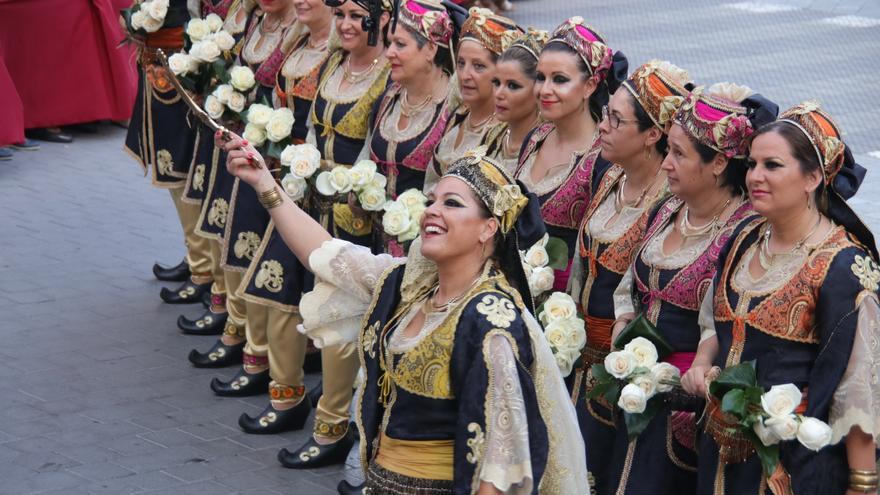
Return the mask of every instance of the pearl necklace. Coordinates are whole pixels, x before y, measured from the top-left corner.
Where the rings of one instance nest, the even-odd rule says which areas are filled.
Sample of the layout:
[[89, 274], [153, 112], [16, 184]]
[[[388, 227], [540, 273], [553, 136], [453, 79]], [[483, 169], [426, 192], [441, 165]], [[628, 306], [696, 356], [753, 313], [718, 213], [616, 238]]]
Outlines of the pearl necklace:
[[682, 215], [682, 219], [679, 225], [682, 237], [687, 238], [699, 236], [715, 231], [718, 226], [718, 221], [721, 215], [730, 204], [732, 200], [731, 196], [717, 212], [710, 221], [703, 225], [698, 227], [694, 227], [689, 220], [689, 208], [686, 204]]

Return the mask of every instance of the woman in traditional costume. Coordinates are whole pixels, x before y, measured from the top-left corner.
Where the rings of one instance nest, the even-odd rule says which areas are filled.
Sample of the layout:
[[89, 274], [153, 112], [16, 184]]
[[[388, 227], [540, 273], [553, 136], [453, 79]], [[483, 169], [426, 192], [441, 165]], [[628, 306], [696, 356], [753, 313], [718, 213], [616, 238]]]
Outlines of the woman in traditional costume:
[[[674, 351], [664, 359], [684, 373], [691, 366], [700, 338], [698, 311], [716, 270], [719, 253], [734, 235], [757, 216], [744, 194], [746, 139], [754, 129], [776, 117], [777, 107], [750, 89], [721, 82], [707, 89], [699, 87], [689, 94], [673, 118], [668, 134], [669, 151], [662, 164], [672, 196], [662, 203], [649, 221], [643, 240], [615, 295], [615, 320], [611, 343], [628, 323], [640, 312]], [[696, 482], [696, 406], [679, 401], [662, 405], [640, 435], [632, 439], [620, 413], [617, 419], [617, 430], [605, 493], [627, 494], [654, 493], [693, 493]]]
[[[614, 163], [601, 179], [584, 217], [573, 264], [569, 292], [580, 305], [585, 316], [587, 343], [582, 353], [582, 367], [575, 372], [572, 395], [585, 443], [591, 445], [612, 445], [616, 433], [613, 405], [601, 398], [587, 399], [586, 395], [592, 390], [591, 366], [603, 363], [611, 347], [611, 330], [614, 320], [614, 293], [640, 244], [653, 206], [667, 195], [666, 176], [660, 167], [668, 148], [666, 126], [692, 86], [688, 73], [668, 62], [655, 60], [638, 68], [621, 86], [626, 90], [616, 92], [603, 110], [603, 119], [599, 125], [603, 158]], [[604, 491], [608, 480], [607, 470], [611, 457], [598, 449], [593, 449], [588, 463], [598, 491]]]
[[522, 30], [510, 19], [496, 15], [485, 9], [473, 7], [462, 27], [459, 39], [455, 75], [458, 93], [448, 102], [451, 114], [445, 130], [434, 152], [434, 162], [427, 172], [424, 189], [428, 192], [451, 164], [465, 152], [478, 146], [486, 137], [498, 131], [499, 123], [496, 117], [492, 80], [495, 74], [496, 64], [504, 49], [505, 45], [522, 34]]
[[301, 302], [306, 332], [324, 345], [357, 339], [357, 351], [365, 373], [356, 410], [361, 442], [360, 455], [370, 493], [442, 494], [447, 493], [588, 493], [583, 442], [576, 429], [576, 419], [552, 353], [532, 313], [532, 301], [516, 245], [531, 245], [545, 234], [536, 198], [523, 190], [498, 164], [477, 154], [457, 161], [432, 192], [421, 225], [421, 238], [413, 244], [408, 258], [372, 254], [365, 248], [334, 238], [281, 193], [269, 174], [251, 166], [262, 161], [255, 151], [235, 138], [229, 144], [229, 169], [254, 186], [289, 247], [321, 281]]
[[[541, 198], [542, 214], [551, 236], [564, 240], [567, 244], [569, 260], [574, 257], [578, 230], [598, 179], [611, 164], [600, 157], [601, 143], [598, 127], [602, 107], [626, 76], [627, 62], [623, 53], [612, 51], [600, 36], [579, 17], [573, 17], [558, 27], [542, 51], [538, 63], [535, 91], [539, 101], [540, 116], [547, 122], [539, 126], [528, 136], [519, 159], [516, 176]], [[567, 285], [569, 268], [555, 272], [554, 290], [564, 291]]]
[[501, 163], [509, 173], [513, 174], [517, 166], [522, 145], [527, 136], [539, 123], [538, 107], [534, 92], [537, 73], [536, 69], [539, 55], [549, 37], [548, 32], [529, 28], [528, 32], [511, 42], [506, 38], [506, 47], [496, 66], [496, 74], [492, 81], [494, 89], [495, 113], [497, 118], [502, 125], [498, 132], [484, 136], [483, 144], [487, 144], [487, 154]]
[[[720, 259], [719, 273], [699, 314], [704, 337], [692, 368], [681, 382], [687, 390], [705, 396], [707, 382], [717, 376], [718, 369], [754, 360], [758, 387], [792, 384], [804, 394], [796, 411], [830, 424], [829, 446], [822, 448], [823, 438], [801, 426], [795, 440], [779, 443], [779, 462], [774, 473], [765, 472], [750, 442], [729, 425], [731, 419], [712, 398], [707, 409], [706, 433], [700, 441], [699, 493], [848, 494], [877, 493], [876, 449], [880, 422], [880, 354], [878, 350], [878, 286], [880, 275], [873, 235], [844, 201], [856, 193], [866, 170], [856, 164], [838, 126], [816, 103], [806, 102], [785, 111], [776, 122], [760, 129], [752, 138], [746, 182], [754, 209], [766, 217], [738, 235]], [[768, 420], [758, 435], [773, 444], [781, 439]]]

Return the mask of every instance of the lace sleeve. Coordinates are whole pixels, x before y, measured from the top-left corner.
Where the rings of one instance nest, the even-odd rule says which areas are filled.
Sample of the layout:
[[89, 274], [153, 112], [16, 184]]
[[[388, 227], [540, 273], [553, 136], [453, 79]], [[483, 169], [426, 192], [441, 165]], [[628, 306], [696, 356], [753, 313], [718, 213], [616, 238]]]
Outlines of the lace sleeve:
[[634, 313], [635, 309], [632, 300], [632, 286], [633, 282], [632, 267], [631, 265], [624, 274], [621, 281], [615, 290], [613, 296], [615, 318], [618, 318], [622, 315], [629, 313]]
[[484, 350], [489, 372], [489, 383], [487, 393], [487, 429], [485, 459], [478, 478], [484, 482], [490, 483], [506, 494], [532, 494], [533, 479], [529, 443], [528, 424], [524, 400], [516, 363], [510, 342], [504, 335], [496, 334], [489, 337]]
[[876, 295], [870, 294], [862, 299], [859, 305], [857, 326], [852, 349], [846, 370], [834, 394], [828, 421], [832, 429], [831, 443], [835, 444], [847, 435], [853, 426], [858, 426], [865, 433], [873, 436], [876, 444], [880, 438], [880, 308]]
[[386, 254], [374, 255], [366, 247], [355, 245], [349, 242], [337, 239], [331, 239], [312, 252], [309, 258], [309, 264], [316, 277], [315, 288], [302, 296], [299, 309], [303, 320], [300, 331], [314, 340], [316, 347], [320, 347], [356, 341], [360, 330], [361, 319], [367, 310], [378, 281], [384, 271], [391, 266], [402, 261]]
[[711, 284], [708, 289], [704, 297], [700, 306], [698, 321], [701, 330], [700, 339], [700, 343], [716, 335], [714, 316], [714, 308], [713, 304], [714, 296], [714, 284]]

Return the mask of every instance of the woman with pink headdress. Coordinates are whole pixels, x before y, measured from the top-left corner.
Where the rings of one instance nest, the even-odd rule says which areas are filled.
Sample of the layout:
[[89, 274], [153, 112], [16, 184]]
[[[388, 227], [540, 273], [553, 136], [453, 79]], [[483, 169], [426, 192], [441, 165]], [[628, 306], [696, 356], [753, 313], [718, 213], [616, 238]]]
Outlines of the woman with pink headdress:
[[[731, 238], [758, 217], [744, 194], [746, 140], [753, 130], [776, 117], [777, 106], [747, 88], [727, 83], [719, 83], [708, 88], [698, 87], [689, 94], [672, 118], [668, 133], [669, 151], [661, 165], [672, 196], [659, 205], [648, 222], [642, 243], [614, 296], [615, 315], [611, 343], [615, 342], [625, 326], [639, 313], [673, 351], [658, 364], [656, 356], [638, 365], [651, 368], [651, 376], [665, 373], [686, 372], [693, 361], [701, 336], [698, 314], [707, 289], [715, 275], [719, 255]], [[693, 493], [696, 486], [696, 418], [702, 409], [702, 402], [680, 399], [687, 396], [658, 385], [651, 392], [664, 390], [654, 416], [648, 416], [641, 432], [622, 413], [617, 415], [617, 429], [605, 493], [626, 494]], [[624, 389], [618, 404], [623, 411], [632, 415], [645, 414], [624, 399], [628, 391]], [[620, 369], [614, 361], [625, 356], [611, 352], [603, 362], [611, 369]]]
[[[550, 236], [563, 239], [568, 247], [569, 260], [573, 257], [578, 228], [592, 196], [597, 179], [611, 164], [600, 157], [601, 145], [598, 129], [602, 107], [627, 75], [627, 61], [624, 55], [609, 48], [601, 37], [579, 17], [573, 17], [558, 27], [541, 52], [538, 62], [535, 89], [540, 115], [546, 122], [535, 129], [525, 141], [516, 170], [516, 177], [540, 197], [542, 214]], [[569, 273], [567, 269], [556, 272], [554, 290], [565, 291]]]

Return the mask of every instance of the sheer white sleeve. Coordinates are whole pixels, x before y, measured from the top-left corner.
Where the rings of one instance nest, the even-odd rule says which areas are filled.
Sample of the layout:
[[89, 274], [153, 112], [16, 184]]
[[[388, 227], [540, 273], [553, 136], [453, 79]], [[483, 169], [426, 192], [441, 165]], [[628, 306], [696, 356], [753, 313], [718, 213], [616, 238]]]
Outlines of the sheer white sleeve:
[[631, 265], [624, 274], [621, 281], [615, 290], [613, 296], [615, 318], [618, 318], [622, 315], [635, 312], [635, 310], [632, 299], [632, 286], [633, 282], [632, 267]]
[[303, 295], [299, 307], [303, 322], [299, 330], [314, 340], [316, 346], [320, 347], [356, 341], [360, 331], [361, 320], [369, 305], [378, 282], [384, 271], [393, 265], [404, 261], [386, 254], [373, 255], [368, 248], [337, 239], [331, 239], [312, 252], [309, 258], [309, 264], [316, 277], [314, 290]]
[[876, 444], [880, 438], [880, 307], [874, 293], [862, 298], [858, 308], [858, 321], [852, 350], [846, 370], [834, 394], [829, 415], [829, 423], [832, 429], [831, 443], [835, 444], [847, 435], [853, 426], [859, 426], [864, 433], [872, 435]]
[[373, 133], [372, 129], [368, 129], [365, 141], [363, 147], [359, 153], [357, 159], [354, 163], [357, 163], [363, 160], [368, 160], [371, 158], [371, 154], [370, 149], [371, 149], [372, 133]]
[[491, 484], [506, 494], [532, 494], [533, 478], [529, 445], [528, 425], [521, 385], [516, 363], [510, 341], [502, 334], [493, 334], [488, 336], [484, 351], [489, 377], [486, 418], [487, 429], [485, 455], [479, 476], [480, 480]]
[[708, 289], [700, 306], [698, 321], [701, 330], [700, 339], [700, 343], [716, 335], [714, 315], [714, 284], [711, 284]]

